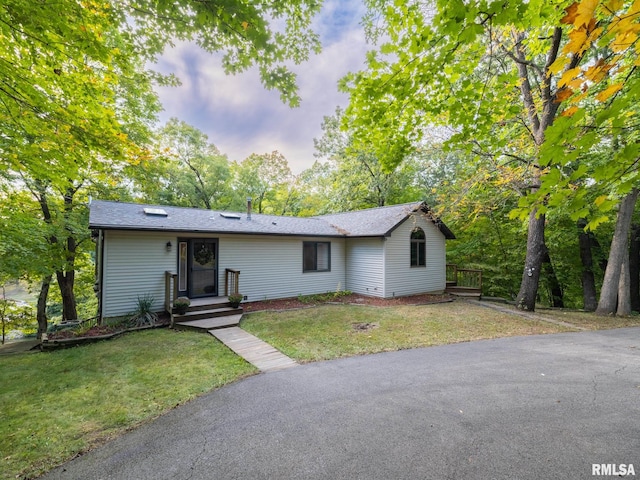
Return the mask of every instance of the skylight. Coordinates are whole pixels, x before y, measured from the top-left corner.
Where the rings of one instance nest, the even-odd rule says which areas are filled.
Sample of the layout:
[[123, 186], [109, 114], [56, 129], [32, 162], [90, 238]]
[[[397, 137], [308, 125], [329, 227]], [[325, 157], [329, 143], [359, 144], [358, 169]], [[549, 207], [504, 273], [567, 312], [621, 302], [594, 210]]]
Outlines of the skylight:
[[241, 219], [240, 215], [236, 214], [228, 213], [220, 213], [220, 217], [221, 216], [224, 218], [229, 219], [240, 220]]
[[148, 207], [143, 209], [145, 215], [152, 216], [160, 216], [167, 217], [168, 213], [163, 209], [159, 208], [150, 208]]

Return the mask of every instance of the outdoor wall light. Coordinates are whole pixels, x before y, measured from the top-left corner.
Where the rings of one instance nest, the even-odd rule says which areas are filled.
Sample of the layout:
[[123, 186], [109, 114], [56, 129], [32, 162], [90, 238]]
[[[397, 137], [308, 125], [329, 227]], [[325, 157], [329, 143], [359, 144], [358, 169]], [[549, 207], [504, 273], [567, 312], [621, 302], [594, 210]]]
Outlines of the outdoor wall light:
[[172, 244], [169, 240], [166, 244], [166, 250], [167, 252], [171, 252], [172, 246]]

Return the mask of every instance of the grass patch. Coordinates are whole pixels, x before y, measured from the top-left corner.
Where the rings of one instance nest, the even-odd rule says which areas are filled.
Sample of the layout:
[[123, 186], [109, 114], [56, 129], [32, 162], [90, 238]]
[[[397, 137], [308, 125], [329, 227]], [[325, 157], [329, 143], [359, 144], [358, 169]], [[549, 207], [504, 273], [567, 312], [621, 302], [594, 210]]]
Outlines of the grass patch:
[[640, 326], [640, 315], [636, 314], [627, 317], [605, 316], [600, 316], [590, 312], [570, 311], [543, 309], [537, 309], [535, 313], [542, 317], [546, 317], [566, 322], [585, 328], [595, 330]]
[[[311, 309], [277, 312], [258, 312], [246, 315], [242, 322], [242, 328], [271, 344], [287, 355], [301, 362], [324, 360], [347, 356], [445, 344], [500, 337], [563, 332], [569, 329], [547, 323], [530, 320], [462, 302], [417, 306], [375, 307], [346, 305], [324, 305]], [[363, 328], [368, 323], [371, 328]]]
[[92, 447], [203, 393], [247, 375], [255, 373], [255, 369], [207, 334], [160, 329], [128, 334], [113, 340], [55, 352], [3, 357], [0, 366], [0, 403], [4, 412], [0, 424], [1, 479], [21, 477], [32, 478]]

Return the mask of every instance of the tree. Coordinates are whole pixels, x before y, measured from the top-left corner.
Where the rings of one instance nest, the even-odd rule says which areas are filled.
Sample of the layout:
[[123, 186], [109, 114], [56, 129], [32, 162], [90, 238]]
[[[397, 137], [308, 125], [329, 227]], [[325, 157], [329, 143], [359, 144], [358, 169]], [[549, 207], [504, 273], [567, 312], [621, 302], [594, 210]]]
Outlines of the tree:
[[[566, 178], [554, 185], [543, 179], [543, 190], [553, 202], [571, 201], [579, 217], [590, 208], [586, 192], [596, 187], [601, 191], [594, 202], [597, 213], [586, 226], [594, 229], [601, 223], [607, 221], [612, 209], [619, 205], [616, 226], [600, 299], [596, 312], [600, 314], [614, 314], [617, 306], [618, 314], [628, 314], [630, 310], [628, 299], [628, 237], [631, 226], [631, 214], [636, 201], [640, 178], [640, 171], [637, 167], [640, 151], [637, 123], [640, 82], [637, 67], [637, 58], [640, 47], [637, 33], [640, 28], [640, 5], [636, 2], [611, 1], [602, 3], [584, 1], [570, 5], [562, 21], [567, 27], [571, 41], [565, 45], [557, 60], [549, 69], [553, 72], [565, 69], [559, 81], [563, 95], [558, 99], [567, 106], [562, 117], [550, 131], [541, 153], [543, 160], [556, 180], [562, 177], [559, 173], [570, 164], [580, 164], [580, 168], [574, 168], [570, 180], [587, 179], [577, 189]], [[590, 49], [598, 52], [593, 61], [566, 70], [567, 56], [577, 52], [585, 52]], [[596, 152], [604, 149], [608, 152], [595, 165], [585, 161]]]
[[588, 65], [594, 53], [593, 48], [575, 48], [566, 19], [572, 8], [572, 2], [505, 2], [437, 0], [433, 5], [419, 2], [389, 4], [370, 0], [371, 22], [381, 26], [388, 40], [379, 48], [380, 54], [370, 53], [367, 71], [348, 76], [342, 84], [352, 96], [345, 123], [355, 130], [359, 142], [373, 147], [384, 165], [390, 168], [398, 164], [419, 143], [430, 124], [451, 125], [457, 132], [446, 143], [465, 149], [470, 156], [488, 155], [505, 165], [516, 162], [526, 167], [527, 184], [524, 192], [536, 194], [537, 202], [526, 204], [529, 214], [526, 256], [516, 303], [518, 308], [534, 310], [543, 261], [546, 255], [545, 232], [546, 196], [540, 193], [548, 161], [539, 154], [548, 130], [565, 109], [566, 87], [562, 80], [581, 65]]
[[244, 210], [246, 198], [251, 197], [257, 213], [264, 213], [277, 214], [283, 210], [283, 204], [276, 201], [277, 192], [284, 187], [291, 181], [291, 171], [285, 157], [276, 150], [269, 154], [252, 154], [240, 163], [235, 162], [232, 166], [233, 174], [233, 188], [236, 194], [235, 209]]
[[374, 153], [366, 148], [354, 148], [350, 132], [341, 131], [340, 127], [343, 111], [338, 107], [334, 115], [325, 117], [322, 124], [323, 134], [321, 138], [314, 140], [316, 158], [328, 160], [332, 174], [333, 193], [328, 199], [333, 204], [328, 208], [333, 211], [345, 211], [384, 206], [390, 203], [401, 203], [418, 199], [420, 193], [411, 188], [411, 176], [413, 172], [407, 162], [392, 169], [385, 169]]
[[211, 209], [216, 208], [228, 208], [231, 201], [230, 194], [230, 170], [227, 158], [213, 144], [209, 143], [207, 135], [182, 121], [172, 117], [158, 133], [158, 140], [153, 162], [149, 162], [142, 171], [134, 173], [139, 188], [144, 192], [146, 200], [155, 203]]
[[55, 275], [62, 294], [65, 320], [77, 316], [74, 293], [76, 256], [86, 230], [77, 228], [79, 219], [86, 214], [86, 199], [89, 184], [104, 191], [104, 186], [122, 184], [121, 177], [128, 167], [148, 161], [145, 149], [159, 105], [151, 87], [153, 82], [172, 83], [175, 79], [164, 77], [146, 69], [146, 65], [175, 40], [194, 40], [207, 52], [223, 52], [223, 69], [232, 74], [257, 65], [265, 87], [279, 89], [282, 99], [293, 105], [298, 103], [295, 76], [288, 67], [288, 62], [299, 63], [319, 48], [318, 38], [308, 27], [320, 4], [310, 0], [251, 3], [232, 0], [223, 6], [211, 0], [197, 2], [136, 0], [112, 2], [106, 0], [43, 2], [8, 0], [0, 10], [0, 175], [8, 185], [25, 187], [40, 207], [39, 218], [46, 227], [41, 231], [57, 261], [47, 265], [55, 269], [45, 275], [39, 303], [45, 306], [50, 276]]

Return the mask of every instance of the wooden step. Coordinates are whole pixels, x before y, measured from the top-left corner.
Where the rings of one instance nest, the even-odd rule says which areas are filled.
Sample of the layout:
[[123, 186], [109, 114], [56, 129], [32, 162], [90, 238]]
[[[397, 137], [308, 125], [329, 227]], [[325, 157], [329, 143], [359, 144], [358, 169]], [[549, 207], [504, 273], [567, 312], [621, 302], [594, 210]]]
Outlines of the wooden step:
[[242, 313], [219, 317], [206, 318], [185, 321], [183, 320], [177, 321], [173, 324], [175, 329], [182, 329], [199, 330], [206, 332], [216, 329], [237, 326], [242, 318]]
[[240, 307], [238, 308], [226, 307], [204, 309], [202, 310], [188, 310], [184, 315], [174, 314], [174, 322], [180, 322], [189, 321], [233, 315], [242, 314], [244, 310]]
[[455, 296], [474, 297], [478, 298], [481, 297], [481, 289], [473, 287], [451, 286], [447, 286], [445, 292]]

